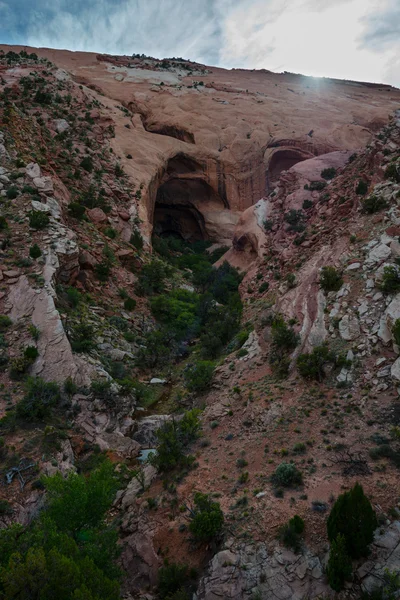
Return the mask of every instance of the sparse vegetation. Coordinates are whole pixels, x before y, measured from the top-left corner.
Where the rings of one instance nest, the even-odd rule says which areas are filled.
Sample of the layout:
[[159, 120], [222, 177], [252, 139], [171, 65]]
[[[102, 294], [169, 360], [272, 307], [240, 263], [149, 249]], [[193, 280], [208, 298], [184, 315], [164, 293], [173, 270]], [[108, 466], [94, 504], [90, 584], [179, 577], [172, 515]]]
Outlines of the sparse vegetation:
[[209, 494], [196, 493], [194, 497], [194, 506], [190, 511], [190, 522], [189, 529], [197, 541], [209, 541], [218, 537], [222, 530], [224, 522], [224, 516], [219, 503], [212, 500]]
[[337, 293], [343, 284], [343, 279], [341, 273], [337, 271], [335, 267], [329, 266], [324, 266], [321, 270], [319, 283], [321, 288], [326, 292], [336, 291]]
[[364, 199], [361, 204], [361, 212], [364, 214], [373, 214], [380, 211], [388, 207], [386, 200], [382, 197], [374, 195], [371, 195]]

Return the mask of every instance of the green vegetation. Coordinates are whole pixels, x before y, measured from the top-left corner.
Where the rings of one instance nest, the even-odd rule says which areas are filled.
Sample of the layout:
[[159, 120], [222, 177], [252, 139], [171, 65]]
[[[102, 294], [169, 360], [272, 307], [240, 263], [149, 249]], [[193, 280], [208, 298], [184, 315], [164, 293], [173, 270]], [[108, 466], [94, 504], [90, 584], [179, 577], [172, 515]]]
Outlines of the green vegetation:
[[42, 254], [42, 253], [38, 245], [38, 244], [35, 243], [34, 245], [30, 247], [29, 254], [31, 258], [35, 259], [39, 258]]
[[320, 382], [326, 377], [326, 371], [325, 367], [330, 364], [336, 368], [337, 367], [351, 366], [351, 362], [346, 360], [343, 356], [339, 356], [332, 352], [327, 345], [323, 345], [313, 348], [312, 353], [306, 353], [300, 354], [297, 360], [297, 365], [300, 375], [305, 378], [315, 380]]
[[302, 541], [301, 537], [304, 531], [305, 525], [304, 521], [299, 515], [294, 515], [288, 522], [288, 523], [281, 527], [278, 534], [278, 537], [283, 544], [287, 547], [293, 549], [294, 552], [299, 552], [301, 548]]
[[336, 169], [332, 167], [330, 167], [322, 170], [320, 174], [323, 179], [329, 180], [333, 179], [336, 175]]
[[396, 293], [400, 291], [400, 267], [396, 265], [384, 266], [382, 281], [381, 286], [381, 290], [386, 294], [392, 294]]
[[321, 270], [320, 278], [319, 282], [322, 289], [326, 292], [339, 291], [343, 283], [343, 279], [341, 273], [337, 271], [334, 267], [330, 266], [324, 266]]
[[214, 371], [214, 363], [210, 361], [198, 361], [185, 370], [184, 376], [186, 385], [189, 391], [194, 392], [201, 392], [206, 390], [210, 386]]
[[277, 486], [288, 487], [295, 487], [302, 484], [303, 480], [301, 471], [292, 463], [282, 462], [276, 469], [271, 478], [272, 483]]
[[0, 216], [0, 231], [4, 231], [9, 229], [9, 226], [7, 221], [5, 217], [4, 216]]
[[289, 224], [288, 231], [291, 231], [299, 233], [303, 232], [305, 230], [305, 226], [304, 222], [305, 216], [301, 210], [296, 210], [292, 209], [288, 212], [284, 214], [284, 220]]
[[117, 533], [103, 521], [119, 486], [110, 462], [105, 462], [88, 477], [71, 472], [65, 480], [60, 473], [42, 479], [47, 491], [47, 507], [27, 528], [17, 524], [0, 531], [0, 594], [5, 600], [34, 598], [44, 600], [119, 600], [119, 571], [114, 563], [118, 554]]
[[353, 558], [359, 558], [368, 554], [368, 547], [373, 539], [373, 535], [378, 523], [375, 512], [372, 507], [370, 502], [364, 493], [362, 486], [356, 482], [354, 487], [349, 491], [342, 494], [338, 497], [332, 509], [327, 521], [327, 527], [328, 537], [331, 543], [336, 540], [339, 534], [343, 535], [345, 539], [348, 554]]
[[136, 300], [130, 297], [129, 297], [125, 299], [124, 304], [124, 308], [129, 311], [131, 311], [135, 309], [137, 302], [136, 304]]
[[299, 336], [294, 330], [292, 326], [287, 324], [282, 316], [283, 315], [276, 315], [271, 318], [271, 325], [272, 341], [269, 361], [278, 376], [284, 376], [287, 374], [289, 366], [289, 354], [295, 349], [299, 342]]
[[387, 167], [385, 171], [385, 177], [392, 180], [397, 183], [400, 183], [400, 166], [393, 162], [392, 161]]
[[187, 592], [187, 589], [189, 577], [189, 570], [186, 564], [170, 563], [166, 561], [163, 567], [159, 568], [158, 579], [158, 590], [161, 600], [189, 600], [189, 596]]
[[224, 516], [219, 503], [212, 500], [209, 494], [196, 493], [194, 497], [194, 506], [190, 512], [190, 522], [189, 529], [197, 541], [209, 541], [218, 537], [221, 533], [224, 522]]
[[378, 196], [372, 195], [362, 200], [361, 206], [361, 212], [364, 214], [373, 214], [382, 210], [388, 207], [388, 205], [385, 199]]
[[397, 346], [400, 346], [400, 319], [397, 319], [393, 325], [392, 329], [392, 333], [393, 339]]
[[29, 219], [29, 224], [31, 228], [38, 230], [45, 229], [43, 228], [47, 227], [50, 221], [49, 215], [46, 212], [33, 210], [28, 213]]
[[200, 410], [194, 409], [186, 412], [182, 419], [167, 421], [157, 432], [157, 441], [158, 439], [157, 452], [151, 458], [151, 462], [158, 470], [163, 472], [172, 470], [179, 466], [190, 466], [193, 462], [193, 457], [187, 455], [186, 453], [190, 446], [200, 435], [201, 425], [199, 419]]
[[341, 534], [338, 535], [331, 543], [329, 559], [326, 571], [330, 587], [336, 592], [340, 592], [344, 587], [345, 581], [351, 577], [352, 571], [351, 559], [350, 558], [347, 551], [346, 538]]
[[25, 395], [18, 403], [16, 407], [16, 417], [25, 421], [31, 421], [42, 420], [46, 418], [50, 415], [53, 408], [57, 405], [61, 398], [59, 386], [53, 382], [45, 382], [41, 377], [29, 377], [26, 382], [25, 387]]
[[12, 321], [8, 316], [0, 314], [0, 332], [3, 331], [5, 331], [8, 327], [12, 325]]
[[368, 189], [368, 184], [367, 182], [363, 180], [359, 180], [359, 181], [355, 190], [357, 195], [361, 195], [363, 196], [367, 193]]

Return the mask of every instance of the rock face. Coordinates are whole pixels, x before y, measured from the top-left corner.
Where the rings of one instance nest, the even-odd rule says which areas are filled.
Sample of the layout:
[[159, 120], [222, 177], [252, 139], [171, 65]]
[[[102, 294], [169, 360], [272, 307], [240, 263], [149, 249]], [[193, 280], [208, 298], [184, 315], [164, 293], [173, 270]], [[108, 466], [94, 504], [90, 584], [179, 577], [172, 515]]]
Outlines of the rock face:
[[[336, 167], [346, 158], [340, 151], [353, 151], [369, 142], [373, 131], [385, 123], [388, 114], [398, 106], [399, 92], [391, 88], [391, 94], [382, 94], [380, 85], [364, 87], [369, 93], [363, 94], [363, 84], [335, 81], [321, 87], [318, 80], [290, 74], [222, 69], [190, 64], [190, 69], [201, 83], [193, 86], [193, 76], [187, 76], [187, 69], [171, 65], [161, 68], [159, 62], [149, 59], [141, 63], [139, 59], [44, 49], [37, 49], [35, 53], [56, 63], [61, 77], [76, 77], [82, 83], [101, 91], [103, 98], [116, 99], [131, 112], [115, 116], [114, 152], [121, 157], [124, 170], [142, 189], [142, 204], [139, 209], [145, 235], [149, 237], [153, 227], [160, 232], [172, 230], [195, 239], [206, 237], [218, 240], [231, 240], [241, 212], [253, 205], [271, 191], [282, 172], [295, 167], [305, 177], [309, 177], [308, 160], [318, 156], [316, 167], [320, 171], [326, 166], [322, 155], [333, 153], [329, 162]], [[37, 173], [33, 180], [38, 189], [48, 191], [47, 184]], [[57, 131], [66, 129], [69, 124], [60, 118], [54, 125]]]

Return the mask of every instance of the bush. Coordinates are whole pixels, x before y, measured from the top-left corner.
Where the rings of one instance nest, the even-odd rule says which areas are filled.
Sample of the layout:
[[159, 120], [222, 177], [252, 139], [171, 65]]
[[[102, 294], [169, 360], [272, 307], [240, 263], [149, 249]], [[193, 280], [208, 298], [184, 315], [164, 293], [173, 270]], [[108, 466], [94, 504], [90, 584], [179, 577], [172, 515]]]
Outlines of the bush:
[[324, 368], [327, 364], [332, 363], [336, 365], [337, 361], [337, 357], [334, 353], [330, 351], [327, 345], [322, 345], [314, 348], [311, 353], [306, 353], [300, 354], [297, 360], [297, 365], [300, 375], [307, 379], [312, 379], [321, 382], [324, 378], [326, 374]]
[[290, 463], [282, 462], [276, 469], [274, 473], [271, 477], [271, 480], [274, 485], [285, 487], [295, 487], [302, 484], [303, 481], [302, 474], [296, 467], [294, 464]]
[[124, 308], [129, 311], [131, 311], [135, 309], [137, 302], [136, 304], [136, 300], [130, 297], [128, 297], [124, 302]]
[[163, 426], [157, 431], [157, 453], [151, 458], [151, 463], [161, 471], [169, 471], [179, 466], [185, 466], [190, 465], [192, 461], [191, 457], [186, 456], [186, 452], [191, 443], [199, 437], [201, 428], [199, 418], [200, 410], [194, 409], [185, 413], [184, 417], [179, 421], [174, 420], [165, 422]]
[[4, 216], [0, 216], [0, 231], [8, 230], [9, 228], [8, 223], [5, 217]]
[[392, 335], [393, 339], [397, 346], [400, 346], [400, 319], [397, 319], [394, 324], [392, 328]]
[[378, 196], [372, 195], [362, 200], [361, 209], [362, 214], [373, 214], [382, 210], [388, 207], [388, 205], [385, 199]]
[[58, 385], [53, 382], [45, 382], [41, 377], [29, 377], [26, 383], [26, 392], [24, 398], [16, 405], [16, 413], [17, 417], [28, 421], [41, 420], [49, 416], [52, 408], [56, 406], [60, 399], [60, 390]]
[[224, 522], [224, 516], [219, 503], [212, 501], [211, 497], [208, 494], [196, 493], [194, 497], [194, 507], [191, 511], [191, 521], [189, 527], [190, 532], [194, 535], [195, 539], [202, 541], [209, 541], [219, 536], [222, 530]]
[[302, 209], [307, 210], [313, 207], [313, 203], [311, 200], [307, 200], [307, 199], [303, 201]]
[[29, 219], [29, 224], [31, 228], [38, 230], [45, 229], [43, 228], [47, 227], [50, 221], [49, 215], [46, 212], [33, 210], [28, 213]]
[[88, 323], [81, 321], [81, 322], [74, 324], [73, 328], [70, 330], [69, 335], [72, 350], [78, 353], [83, 352], [87, 352], [91, 351], [94, 347], [94, 340], [95, 332], [93, 326]]
[[210, 385], [213, 377], [214, 369], [214, 363], [210, 361], [198, 361], [187, 368], [184, 374], [186, 386], [190, 392], [201, 392], [207, 389]]
[[164, 566], [159, 569], [158, 576], [158, 591], [161, 599], [165, 599], [170, 600], [172, 596], [171, 595], [182, 590], [184, 590], [188, 580], [189, 574], [187, 565], [175, 563], [170, 563], [166, 562]]
[[332, 167], [330, 167], [322, 170], [320, 174], [323, 179], [329, 180], [333, 179], [336, 175], [336, 169]]
[[144, 265], [138, 277], [137, 288], [138, 295], [150, 295], [160, 293], [164, 290], [164, 283], [167, 273], [165, 267], [161, 261], [153, 259], [150, 263]]
[[114, 228], [110, 227], [106, 227], [104, 231], [104, 235], [111, 239], [115, 239], [117, 236], [117, 232]]
[[336, 592], [340, 592], [344, 587], [345, 581], [349, 579], [352, 574], [352, 569], [351, 560], [347, 552], [346, 541], [343, 535], [339, 534], [336, 539], [332, 541], [331, 545], [329, 558], [326, 571], [330, 587]]
[[70, 305], [74, 308], [75, 308], [79, 305], [82, 300], [82, 296], [81, 292], [77, 289], [71, 286], [69, 287], [68, 287], [66, 292], [68, 301]]
[[343, 283], [343, 279], [341, 273], [337, 271], [334, 267], [330, 266], [324, 266], [321, 270], [320, 278], [319, 282], [322, 289], [326, 292], [339, 291]]
[[135, 247], [138, 251], [142, 250], [144, 243], [141, 233], [137, 230], [134, 230], [130, 238], [130, 244]]
[[15, 525], [0, 531], [0, 585], [4, 598], [38, 598], [45, 600], [118, 600], [120, 596], [118, 583], [119, 571], [114, 562], [118, 553], [116, 532], [104, 523], [104, 517], [112, 502], [117, 488], [117, 483], [111, 463], [105, 463], [88, 477], [71, 473], [65, 478], [59, 473], [43, 480], [47, 489], [47, 507], [26, 527]]
[[290, 519], [288, 523], [286, 524], [279, 530], [278, 537], [283, 544], [287, 547], [293, 549], [294, 552], [299, 552], [301, 548], [301, 536], [304, 530], [305, 526], [304, 520], [300, 516], [296, 515]]
[[368, 190], [368, 184], [367, 182], [363, 180], [359, 180], [359, 181], [355, 190], [357, 195], [362, 195], [362, 196], [366, 194]]
[[8, 327], [12, 325], [12, 321], [8, 316], [0, 314], [0, 331], [5, 331]]
[[400, 166], [395, 164], [396, 163], [392, 163], [387, 166], [387, 167], [385, 171], [385, 176], [387, 179], [391, 179], [397, 183], [400, 183]]
[[34, 362], [39, 355], [38, 349], [34, 346], [27, 346], [24, 351], [24, 357], [30, 362]]
[[263, 293], [269, 289], [269, 282], [263, 282], [260, 286], [258, 291], [260, 292], [258, 293]]
[[84, 216], [86, 212], [86, 207], [81, 204], [77, 202], [73, 202], [69, 204], [68, 209], [71, 216], [76, 219], [81, 220]]
[[300, 232], [304, 231], [305, 227], [304, 222], [303, 224], [304, 218], [304, 213], [300, 210], [294, 210], [292, 209], [284, 215], [284, 219], [289, 225], [288, 231]]
[[111, 265], [109, 261], [108, 260], [104, 260], [101, 262], [96, 264], [94, 268], [95, 273], [100, 282], [107, 282], [110, 276], [111, 272]]
[[39, 258], [42, 254], [42, 253], [38, 245], [35, 243], [34, 245], [30, 247], [29, 254], [31, 258], [35, 259]]
[[381, 290], [386, 294], [394, 294], [400, 291], [400, 270], [398, 266], [391, 265], [384, 268], [381, 286]]
[[294, 330], [292, 326], [290, 326], [286, 323], [281, 315], [278, 315], [273, 318], [272, 325], [272, 339], [271, 350], [269, 360], [275, 371], [279, 376], [283, 376], [287, 375], [289, 364], [288, 355], [295, 349], [299, 342], [300, 337]]
[[324, 182], [320, 181], [311, 181], [308, 188], [311, 191], [322, 191], [326, 186], [327, 185], [325, 181]]
[[6, 197], [10, 200], [17, 198], [18, 194], [18, 189], [16, 186], [12, 186], [10, 187], [9, 187], [6, 193]]
[[92, 172], [94, 167], [93, 162], [93, 158], [92, 160], [91, 156], [85, 156], [80, 163], [80, 165], [84, 170], [88, 172]]
[[336, 540], [339, 534], [344, 536], [348, 553], [353, 558], [359, 558], [368, 554], [368, 546], [373, 540], [374, 531], [378, 524], [376, 515], [369, 500], [365, 495], [362, 486], [357, 483], [351, 490], [340, 495], [336, 501], [327, 520], [327, 527], [328, 537], [331, 543]]

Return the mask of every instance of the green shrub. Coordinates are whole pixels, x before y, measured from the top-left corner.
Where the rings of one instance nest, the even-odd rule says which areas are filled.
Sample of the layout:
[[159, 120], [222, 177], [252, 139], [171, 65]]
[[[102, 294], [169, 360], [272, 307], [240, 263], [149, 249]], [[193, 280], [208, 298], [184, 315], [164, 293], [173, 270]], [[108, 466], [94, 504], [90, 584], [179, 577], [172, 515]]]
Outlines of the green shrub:
[[194, 497], [194, 505], [190, 515], [191, 521], [189, 526], [189, 530], [198, 541], [209, 541], [218, 537], [222, 530], [224, 522], [224, 516], [219, 503], [218, 502], [214, 502], [208, 494], [204, 494], [197, 492]]
[[336, 169], [332, 167], [330, 167], [322, 170], [320, 174], [323, 179], [329, 180], [333, 179], [336, 175]]
[[325, 377], [325, 369], [326, 365], [331, 364], [337, 365], [338, 359], [334, 353], [330, 351], [327, 345], [322, 345], [314, 348], [311, 353], [306, 353], [300, 354], [297, 360], [297, 366], [301, 376], [307, 379], [312, 379], [321, 382]]
[[381, 290], [386, 294], [394, 294], [400, 291], [400, 268], [397, 266], [392, 265], [384, 267], [384, 268], [381, 286]]
[[5, 331], [8, 327], [12, 325], [12, 321], [8, 316], [0, 314], [0, 331]]
[[161, 261], [154, 259], [149, 263], [144, 265], [138, 277], [137, 288], [138, 295], [150, 295], [160, 293], [164, 290], [164, 281], [167, 276], [167, 272], [165, 267]]
[[311, 191], [322, 191], [326, 186], [327, 185], [325, 181], [324, 182], [320, 181], [311, 181], [308, 188]]
[[24, 351], [24, 356], [28, 361], [33, 362], [34, 362], [39, 355], [38, 349], [34, 346], [27, 346]]
[[10, 186], [7, 191], [6, 193], [6, 197], [10, 200], [17, 198], [19, 192], [17, 187], [15, 186]]
[[346, 541], [347, 551], [352, 558], [359, 558], [368, 554], [368, 546], [373, 540], [373, 535], [378, 523], [376, 515], [360, 484], [356, 483], [354, 487], [349, 491], [342, 494], [338, 497], [332, 509], [327, 521], [327, 527], [328, 537], [331, 543], [335, 540], [339, 534], [343, 535]]
[[330, 587], [336, 592], [340, 592], [344, 587], [345, 581], [351, 577], [352, 573], [352, 569], [351, 560], [348, 554], [345, 537], [339, 533], [338, 535], [331, 543], [330, 553], [326, 571]]
[[387, 179], [391, 179], [397, 183], [400, 183], [400, 166], [395, 164], [394, 162], [388, 165], [385, 171], [385, 176]]
[[192, 461], [192, 457], [188, 457], [186, 453], [191, 443], [199, 437], [201, 426], [199, 418], [200, 410], [194, 409], [190, 411], [187, 411], [182, 419], [178, 421], [174, 420], [165, 422], [161, 428], [157, 431], [157, 452], [151, 459], [152, 464], [157, 467], [159, 471], [169, 471], [179, 466], [186, 466], [190, 465]]
[[392, 333], [393, 339], [396, 344], [396, 345], [400, 346], [400, 319], [397, 319], [394, 324], [392, 328]]
[[35, 259], [39, 258], [42, 254], [42, 253], [38, 245], [35, 243], [34, 245], [30, 247], [29, 254], [31, 258]]
[[214, 369], [214, 363], [210, 361], [198, 361], [187, 368], [184, 373], [185, 383], [189, 391], [194, 392], [201, 392], [207, 389], [210, 385], [213, 377]]
[[313, 207], [313, 202], [311, 200], [307, 200], [307, 199], [303, 201], [302, 209], [307, 210]]
[[188, 581], [189, 575], [189, 571], [187, 565], [175, 563], [166, 562], [163, 567], [160, 568], [158, 574], [158, 591], [161, 599], [171, 600], [173, 594], [177, 592], [184, 591]]
[[288, 487], [295, 487], [302, 484], [303, 481], [302, 474], [297, 468], [294, 464], [290, 463], [282, 462], [276, 469], [271, 478], [272, 483], [277, 486]]
[[70, 286], [71, 287], [68, 287], [66, 292], [68, 301], [70, 305], [74, 308], [76, 308], [82, 301], [82, 294], [79, 290], [74, 287]]
[[16, 413], [17, 417], [28, 421], [42, 420], [50, 415], [52, 408], [56, 406], [60, 399], [60, 390], [58, 385], [53, 382], [45, 382], [41, 377], [29, 377], [26, 383], [26, 392], [22, 400], [16, 406]]
[[272, 340], [271, 349], [269, 357], [269, 361], [278, 376], [284, 376], [288, 374], [289, 362], [288, 355], [295, 349], [299, 342], [300, 336], [294, 331], [293, 327], [287, 324], [281, 315], [276, 315], [272, 321], [272, 326], [271, 330], [272, 334]]
[[362, 196], [366, 194], [368, 190], [368, 184], [367, 182], [363, 180], [359, 180], [359, 181], [355, 190], [357, 195], [362, 195]]
[[91, 156], [85, 156], [80, 163], [80, 165], [84, 170], [88, 172], [92, 172], [94, 167], [93, 162], [93, 158], [92, 160]]
[[84, 216], [86, 212], [86, 207], [81, 204], [77, 202], [73, 202], [69, 204], [68, 209], [69, 212], [72, 217], [81, 220]]
[[136, 304], [136, 300], [130, 297], [128, 297], [124, 302], [124, 308], [129, 311], [131, 311], [135, 309], [137, 302]]
[[289, 225], [288, 231], [300, 232], [304, 231], [305, 227], [304, 222], [304, 214], [301, 210], [297, 210], [291, 209], [290, 211], [284, 214], [284, 219]]
[[268, 290], [269, 288], [269, 282], [263, 282], [260, 286], [258, 291], [260, 292], [258, 293], [262, 293]]
[[109, 261], [108, 260], [104, 260], [101, 262], [96, 264], [94, 268], [95, 273], [100, 282], [107, 282], [111, 274], [111, 266]]
[[295, 552], [300, 552], [302, 540], [301, 536], [304, 530], [305, 526], [304, 520], [300, 516], [296, 515], [290, 519], [288, 523], [282, 526], [279, 531], [278, 536], [280, 540], [286, 547], [291, 548]]
[[47, 227], [50, 221], [49, 215], [46, 212], [33, 210], [28, 213], [29, 219], [29, 224], [31, 228], [38, 230], [45, 229], [43, 228]]
[[0, 231], [8, 230], [9, 228], [8, 223], [5, 217], [4, 216], [0, 216]]
[[382, 210], [388, 207], [388, 205], [385, 199], [378, 196], [372, 195], [362, 200], [361, 206], [361, 212], [364, 214], [373, 214]]
[[135, 247], [138, 251], [142, 250], [144, 243], [143, 238], [139, 230], [134, 230], [130, 238], [130, 244]]
[[81, 321], [73, 325], [73, 326], [69, 332], [69, 336], [72, 350], [77, 353], [86, 352], [90, 352], [95, 346], [94, 342], [95, 332], [93, 326], [88, 323]]
[[117, 232], [114, 228], [110, 227], [106, 227], [108, 228], [105, 228], [104, 233], [107, 237], [111, 239], [115, 239], [117, 236]]
[[339, 291], [343, 283], [343, 279], [341, 273], [337, 271], [334, 267], [330, 266], [324, 266], [321, 270], [320, 278], [319, 282], [322, 289], [326, 292]]

